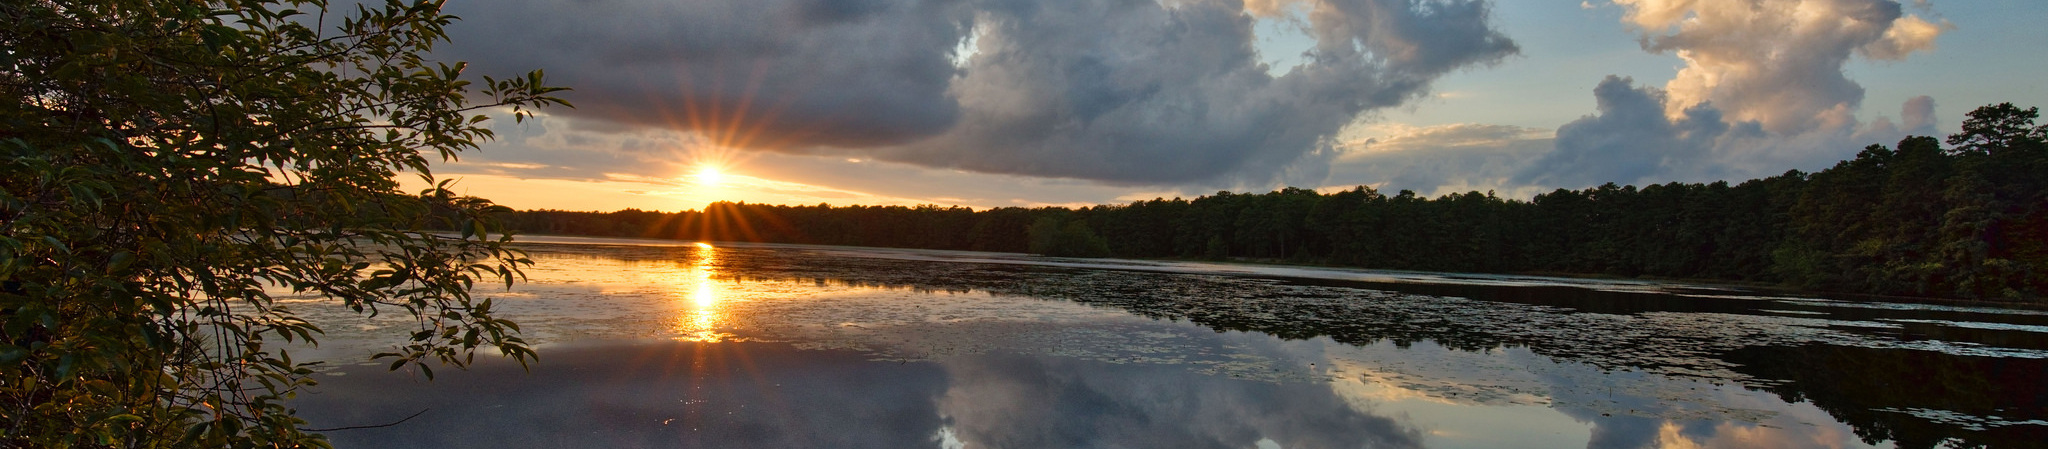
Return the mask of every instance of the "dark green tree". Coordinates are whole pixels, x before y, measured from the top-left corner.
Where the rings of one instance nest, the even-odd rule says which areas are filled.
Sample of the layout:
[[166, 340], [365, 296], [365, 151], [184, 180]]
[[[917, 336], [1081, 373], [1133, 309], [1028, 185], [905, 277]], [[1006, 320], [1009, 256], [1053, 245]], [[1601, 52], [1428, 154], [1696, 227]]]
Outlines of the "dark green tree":
[[2038, 107], [2019, 108], [2010, 103], [1982, 106], [1969, 113], [1960, 133], [1950, 136], [1947, 141], [1957, 153], [1994, 153], [2007, 150], [2022, 151], [2032, 148], [2038, 149], [2043, 142], [2048, 142], [2048, 126], [2037, 126], [2033, 123], [2038, 117]]
[[[471, 287], [515, 280], [526, 261], [488, 219], [502, 208], [485, 200], [455, 196], [427, 172], [430, 159], [449, 159], [489, 138], [487, 108], [525, 118], [529, 107], [560, 104], [537, 72], [511, 79], [464, 80], [463, 65], [436, 63], [425, 58], [454, 17], [441, 13], [439, 1], [373, 3], [330, 14], [325, 1], [20, 0], [0, 3], [0, 138], [0, 447], [262, 447], [325, 446], [283, 402], [310, 382], [308, 365], [292, 359], [279, 343], [314, 340], [321, 332], [271, 296], [283, 293], [323, 296], [365, 313], [402, 313], [416, 320], [407, 344], [379, 357], [432, 374], [428, 360], [465, 367], [481, 347], [527, 362], [533, 357], [512, 323], [494, 316], [490, 300], [472, 298]], [[417, 174], [434, 187], [416, 195], [398, 191], [401, 172]]]
[[1106, 257], [1111, 254], [1106, 240], [1096, 235], [1083, 221], [1075, 220], [1062, 223], [1058, 217], [1042, 217], [1033, 222], [1028, 231], [1031, 253], [1059, 257]]

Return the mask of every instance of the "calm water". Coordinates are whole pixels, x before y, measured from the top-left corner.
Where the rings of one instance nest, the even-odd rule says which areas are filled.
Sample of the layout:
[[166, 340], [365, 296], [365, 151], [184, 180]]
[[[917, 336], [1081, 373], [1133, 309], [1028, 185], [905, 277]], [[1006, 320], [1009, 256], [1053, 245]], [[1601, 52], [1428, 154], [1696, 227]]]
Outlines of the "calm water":
[[319, 427], [383, 424], [426, 410], [403, 425], [328, 433], [342, 447], [541, 447], [1350, 448], [1931, 447], [1942, 445], [2042, 448], [2048, 434], [2048, 312], [1836, 301], [1664, 283], [1149, 262], [1051, 259], [1002, 254], [768, 245], [700, 245], [533, 236], [531, 280], [509, 291], [483, 290], [541, 346], [542, 361], [530, 372], [492, 361], [464, 373], [441, 369], [433, 382], [365, 362], [410, 323], [357, 317], [326, 303], [306, 301], [293, 307], [329, 330], [313, 357], [335, 361], [296, 406]]

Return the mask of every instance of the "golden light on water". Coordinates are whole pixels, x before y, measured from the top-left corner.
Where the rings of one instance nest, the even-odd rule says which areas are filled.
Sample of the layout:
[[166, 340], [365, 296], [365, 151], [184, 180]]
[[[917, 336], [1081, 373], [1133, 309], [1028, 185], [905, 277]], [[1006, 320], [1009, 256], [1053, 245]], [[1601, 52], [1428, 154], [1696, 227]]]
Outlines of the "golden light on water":
[[683, 315], [677, 324], [678, 340], [699, 342], [718, 342], [728, 339], [730, 335], [718, 331], [719, 326], [728, 319], [724, 316], [724, 306], [721, 302], [724, 293], [714, 278], [717, 248], [707, 243], [696, 243], [696, 259], [689, 268], [687, 282], [692, 283]]
[[702, 277], [696, 281], [695, 288], [691, 296], [692, 300], [692, 306], [700, 311], [707, 311], [718, 305], [719, 293], [716, 285], [708, 277], [708, 275], [700, 275]]

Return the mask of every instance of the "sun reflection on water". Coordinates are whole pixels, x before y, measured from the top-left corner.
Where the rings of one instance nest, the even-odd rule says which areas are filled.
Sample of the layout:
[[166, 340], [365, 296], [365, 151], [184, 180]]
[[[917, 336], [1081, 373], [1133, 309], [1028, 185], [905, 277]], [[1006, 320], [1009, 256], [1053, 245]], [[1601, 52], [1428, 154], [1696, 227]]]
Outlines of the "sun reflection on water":
[[716, 270], [717, 248], [711, 244], [699, 242], [696, 246], [696, 258], [687, 271], [687, 278], [692, 287], [688, 294], [684, 316], [676, 323], [677, 340], [697, 342], [717, 342], [729, 340], [734, 336], [717, 330], [727, 319], [723, 315], [725, 307], [720, 303], [724, 293], [713, 277]]

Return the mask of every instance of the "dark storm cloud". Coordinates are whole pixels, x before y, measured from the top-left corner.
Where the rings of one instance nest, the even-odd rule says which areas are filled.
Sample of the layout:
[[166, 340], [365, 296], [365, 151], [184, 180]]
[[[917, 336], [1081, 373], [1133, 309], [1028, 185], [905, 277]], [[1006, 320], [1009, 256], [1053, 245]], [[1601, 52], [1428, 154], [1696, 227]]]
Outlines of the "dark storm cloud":
[[624, 123], [704, 132], [730, 143], [791, 147], [808, 145], [861, 146], [897, 143], [942, 131], [952, 124], [959, 111], [945, 90], [956, 73], [950, 53], [964, 37], [970, 14], [955, 1], [809, 0], [766, 0], [723, 2], [635, 0], [513, 0], [451, 3], [448, 11], [465, 18], [452, 27], [453, 42], [436, 53], [471, 62], [481, 73], [517, 73], [536, 68], [547, 69], [551, 82], [576, 88], [567, 95], [579, 108], [567, 113]]
[[[1608, 76], [1594, 91], [1600, 114], [1586, 116], [1560, 127], [1556, 133], [1555, 150], [1537, 159], [1517, 176], [1518, 183], [1578, 187], [1606, 182], [1631, 183], [1668, 176], [1676, 169], [1690, 165], [1712, 152], [1718, 139], [1731, 132], [1731, 125], [1724, 120], [1720, 111], [1705, 103], [1685, 110], [1681, 118], [1673, 120], [1664, 115], [1665, 94], [1653, 88], [1634, 88], [1630, 79]], [[1752, 121], [1733, 132], [1759, 136], [1762, 132]]]
[[953, 88], [963, 107], [960, 124], [938, 137], [879, 153], [888, 159], [979, 171], [1093, 179], [1119, 183], [1158, 184], [1211, 180], [1228, 175], [1256, 184], [1291, 170], [1318, 167], [1336, 154], [1328, 138], [1366, 111], [1401, 104], [1425, 92], [1430, 80], [1458, 67], [1493, 61], [1517, 51], [1513, 43], [1488, 27], [1488, 12], [1483, 2], [1333, 1], [1317, 3], [1309, 14], [1308, 31], [1319, 43], [1307, 52], [1307, 62], [1277, 77], [1270, 75], [1253, 48], [1253, 21], [1235, 1], [1193, 1], [1164, 6], [1155, 2], [1106, 0], [1050, 7], [1031, 1], [988, 2], [977, 23], [977, 50]]
[[1664, 112], [1670, 101], [1665, 91], [1651, 87], [1633, 87], [1631, 79], [1609, 76], [1594, 91], [1600, 113], [1583, 117], [1558, 128], [1553, 149], [1534, 158], [1518, 171], [1510, 185], [1580, 188], [1611, 182], [1636, 185], [1672, 181], [1696, 182], [1745, 179], [1772, 175], [1791, 168], [1818, 169], [1838, 161], [1871, 144], [1890, 145], [1908, 136], [1937, 134], [1933, 99], [1924, 95], [1910, 98], [1901, 106], [1899, 123], [1882, 116], [1868, 122], [1838, 121], [1828, 126], [1791, 134], [1771, 133], [1761, 121], [1735, 121], [1713, 103], [1699, 103], [1684, 110], [1675, 120]]
[[1364, 113], [1414, 100], [1439, 76], [1459, 68], [1494, 62], [1518, 50], [1510, 40], [1491, 28], [1487, 1], [1331, 0], [1312, 2], [1303, 25], [1316, 42], [1302, 65], [1272, 76], [1254, 51], [1253, 19], [1238, 0], [1081, 0], [1062, 2], [1011, 0], [784, 0], [717, 2], [517, 0], [451, 4], [450, 11], [465, 18], [454, 29], [454, 43], [438, 53], [472, 62], [481, 73], [509, 73], [544, 67], [555, 82], [577, 88], [568, 96], [580, 109], [561, 113], [619, 123], [701, 133], [712, 142], [789, 152], [842, 152], [928, 166], [994, 173], [1089, 179], [1121, 184], [1266, 181], [1278, 177], [1319, 180], [1335, 152], [1328, 139]]

